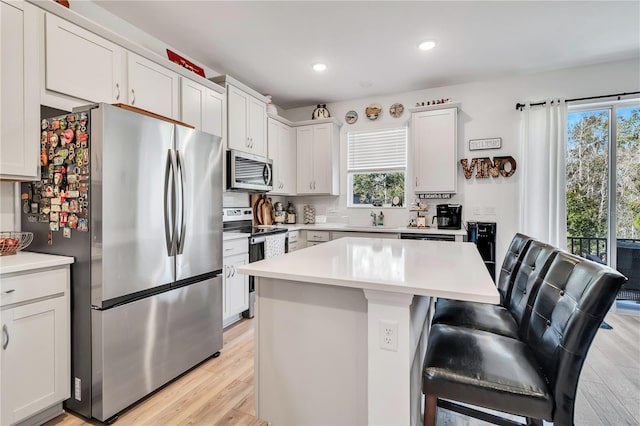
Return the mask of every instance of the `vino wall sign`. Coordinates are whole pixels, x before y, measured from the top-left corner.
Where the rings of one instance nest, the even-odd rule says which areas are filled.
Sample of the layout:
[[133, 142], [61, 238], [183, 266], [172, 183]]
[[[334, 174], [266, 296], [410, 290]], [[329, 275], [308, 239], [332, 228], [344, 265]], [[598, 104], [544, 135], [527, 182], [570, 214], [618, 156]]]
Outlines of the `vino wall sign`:
[[504, 156], [502, 157], [493, 157], [492, 159], [488, 157], [480, 158], [473, 158], [470, 164], [467, 159], [462, 159], [461, 164], [464, 175], [466, 179], [470, 179], [476, 170], [475, 174], [476, 178], [499, 177], [497, 176], [509, 177], [514, 174], [517, 166], [516, 161], [512, 156]]

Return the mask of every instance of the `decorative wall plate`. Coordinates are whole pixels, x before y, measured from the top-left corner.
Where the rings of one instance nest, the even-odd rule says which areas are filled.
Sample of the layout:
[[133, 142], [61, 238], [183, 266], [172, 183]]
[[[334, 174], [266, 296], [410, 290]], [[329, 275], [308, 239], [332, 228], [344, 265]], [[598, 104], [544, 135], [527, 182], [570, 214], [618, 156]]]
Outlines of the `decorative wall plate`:
[[402, 115], [404, 111], [404, 106], [399, 103], [395, 103], [390, 107], [389, 111], [390, 115], [394, 118], [398, 118]]
[[365, 112], [366, 117], [371, 120], [376, 120], [379, 116], [382, 110], [381, 105], [376, 103], [373, 103], [366, 107]]
[[345, 115], [345, 122], [348, 124], [354, 124], [358, 119], [358, 115], [356, 111], [350, 110]]

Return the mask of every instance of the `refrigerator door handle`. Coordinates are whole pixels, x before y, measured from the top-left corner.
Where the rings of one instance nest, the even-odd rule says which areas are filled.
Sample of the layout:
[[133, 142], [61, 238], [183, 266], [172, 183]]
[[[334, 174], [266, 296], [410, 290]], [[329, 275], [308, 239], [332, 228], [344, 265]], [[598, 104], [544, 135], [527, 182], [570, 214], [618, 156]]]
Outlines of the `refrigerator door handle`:
[[[164, 194], [164, 213], [165, 235], [168, 256], [175, 256], [175, 238], [177, 229], [177, 225], [175, 221], [176, 200], [175, 189], [175, 168], [172, 150], [170, 148], [167, 153], [167, 159], [165, 167]], [[171, 184], [169, 184], [169, 180], [171, 177]]]
[[184, 177], [184, 162], [178, 150], [176, 150], [177, 166], [179, 182], [180, 200], [180, 219], [179, 223], [180, 229], [177, 240], [177, 254], [183, 254], [186, 229], [186, 223], [184, 219], [185, 202], [184, 197], [185, 178]]

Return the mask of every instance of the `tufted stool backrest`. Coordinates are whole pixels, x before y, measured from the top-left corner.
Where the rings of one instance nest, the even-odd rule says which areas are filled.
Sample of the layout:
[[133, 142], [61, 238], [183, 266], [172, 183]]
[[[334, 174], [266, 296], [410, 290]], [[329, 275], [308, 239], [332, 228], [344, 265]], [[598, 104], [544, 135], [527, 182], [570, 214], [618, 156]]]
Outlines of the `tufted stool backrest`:
[[517, 272], [524, 255], [528, 249], [531, 238], [523, 234], [517, 233], [512, 240], [505, 256], [498, 279], [497, 288], [500, 294], [500, 303], [504, 306], [506, 306], [510, 297], [513, 281]]
[[547, 379], [555, 399], [556, 408], [553, 421], [556, 424], [570, 424], [573, 420], [573, 409], [579, 375], [588, 350], [601, 322], [613, 303], [620, 287], [627, 278], [609, 267], [560, 251], [552, 261], [548, 271], [545, 275], [535, 298], [528, 326], [523, 337], [533, 352]]
[[558, 251], [552, 246], [533, 239], [529, 245], [520, 265], [513, 284], [509, 301], [506, 306], [514, 317], [519, 326], [521, 332], [527, 328], [533, 302], [542, 281]]

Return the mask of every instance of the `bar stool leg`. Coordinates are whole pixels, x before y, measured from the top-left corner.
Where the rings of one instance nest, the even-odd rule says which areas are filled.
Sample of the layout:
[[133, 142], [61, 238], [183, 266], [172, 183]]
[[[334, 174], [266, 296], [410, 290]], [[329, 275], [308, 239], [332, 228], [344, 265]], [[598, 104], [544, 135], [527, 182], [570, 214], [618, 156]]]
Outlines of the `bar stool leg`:
[[424, 426], [436, 426], [437, 401], [437, 396], [433, 395], [425, 395], [424, 421]]

